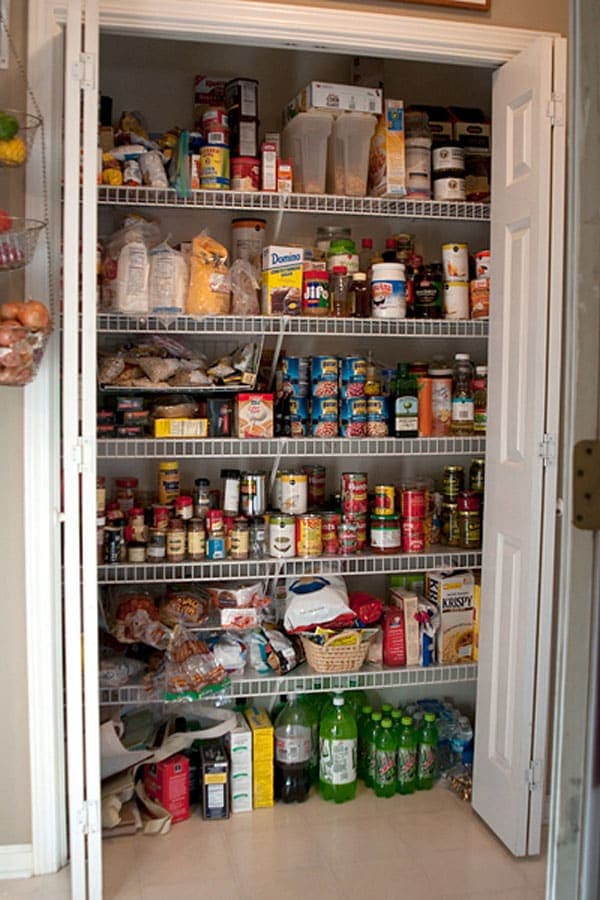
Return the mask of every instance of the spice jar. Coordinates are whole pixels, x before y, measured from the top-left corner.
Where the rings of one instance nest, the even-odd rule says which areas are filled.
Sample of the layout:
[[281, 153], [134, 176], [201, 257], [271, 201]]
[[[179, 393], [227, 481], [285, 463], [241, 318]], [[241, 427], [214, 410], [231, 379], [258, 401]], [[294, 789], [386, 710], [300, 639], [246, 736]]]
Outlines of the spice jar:
[[185, 525], [181, 519], [174, 518], [170, 520], [166, 536], [166, 556], [168, 561], [173, 562], [179, 562], [185, 559], [186, 540]]
[[138, 485], [138, 478], [118, 478], [115, 480], [116, 490], [116, 499], [122, 512], [126, 513], [134, 506], [135, 500], [135, 491]]
[[166, 533], [164, 530], [157, 528], [151, 528], [149, 532], [148, 544], [146, 553], [148, 561], [157, 562], [165, 559], [166, 554]]
[[166, 461], [159, 463], [158, 476], [158, 498], [159, 504], [167, 505], [173, 503], [180, 493], [180, 483], [179, 466], [177, 461]]
[[206, 555], [206, 537], [205, 524], [203, 519], [195, 517], [189, 520], [187, 531], [187, 557], [192, 561], [198, 561], [204, 559]]
[[230, 555], [233, 560], [243, 560], [248, 559], [249, 553], [249, 527], [247, 519], [243, 516], [235, 517], [230, 533]]
[[207, 478], [196, 478], [194, 484], [194, 491], [193, 495], [194, 505], [194, 516], [202, 519], [206, 517], [207, 511], [211, 508], [210, 483]]
[[233, 469], [223, 469], [221, 472], [223, 501], [222, 508], [224, 513], [235, 516], [239, 514], [240, 494], [240, 484], [241, 474], [239, 470]]
[[183, 520], [190, 520], [193, 516], [193, 497], [186, 495], [181, 495], [175, 499], [175, 516]]

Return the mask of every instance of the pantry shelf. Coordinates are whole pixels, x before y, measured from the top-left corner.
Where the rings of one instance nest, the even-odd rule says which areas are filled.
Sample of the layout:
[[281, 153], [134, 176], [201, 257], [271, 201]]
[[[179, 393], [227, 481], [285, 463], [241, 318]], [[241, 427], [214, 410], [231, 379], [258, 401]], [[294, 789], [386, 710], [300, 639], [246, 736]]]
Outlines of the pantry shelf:
[[186, 197], [180, 197], [174, 189], [122, 186], [116, 187], [103, 185], [98, 187], [98, 204], [103, 205], [208, 209], [278, 211], [389, 217], [403, 217], [413, 219], [442, 219], [460, 221], [490, 221], [491, 208], [489, 204], [467, 202], [399, 199], [311, 194], [291, 194], [264, 192], [211, 191], [193, 191]]
[[280, 577], [319, 574], [338, 574], [342, 575], [408, 573], [444, 568], [481, 568], [481, 551], [463, 551], [458, 548], [434, 547], [425, 554], [358, 554], [347, 557], [330, 557], [247, 560], [242, 561], [230, 560], [172, 563], [151, 563], [102, 565], [98, 567], [98, 581], [100, 585], [135, 583], [191, 582], [198, 580], [233, 578]]
[[[249, 676], [245, 674], [231, 677], [230, 685], [223, 690], [222, 696], [243, 697], [267, 696], [293, 692], [307, 693], [336, 690], [371, 689], [384, 689], [398, 687], [430, 686], [444, 684], [473, 682], [477, 681], [477, 663], [467, 663], [460, 665], [437, 665], [426, 667], [407, 667], [392, 669], [369, 665], [358, 671], [331, 675], [316, 674], [305, 664], [286, 676]], [[105, 705], [119, 705], [135, 703], [165, 702], [159, 698], [153, 698], [142, 685], [128, 685], [118, 688], [100, 688], [100, 702]]]
[[100, 313], [97, 318], [97, 329], [99, 333], [166, 333], [178, 334], [229, 335], [270, 334], [385, 337], [405, 336], [403, 337], [485, 338], [488, 334], [488, 319], [461, 320], [438, 320], [355, 318], [336, 318], [257, 316], [244, 317], [234, 316], [209, 316], [202, 318], [183, 316], [164, 317], [160, 316], [130, 316], [118, 313]]
[[222, 458], [300, 457], [305, 458], [346, 457], [358, 456], [379, 457], [413, 456], [425, 454], [436, 456], [485, 454], [485, 437], [430, 437], [413, 439], [381, 438], [337, 438], [329, 439], [307, 438], [240, 439], [233, 438], [177, 439], [130, 438], [126, 439], [105, 439], [97, 441], [97, 458], [102, 459]]

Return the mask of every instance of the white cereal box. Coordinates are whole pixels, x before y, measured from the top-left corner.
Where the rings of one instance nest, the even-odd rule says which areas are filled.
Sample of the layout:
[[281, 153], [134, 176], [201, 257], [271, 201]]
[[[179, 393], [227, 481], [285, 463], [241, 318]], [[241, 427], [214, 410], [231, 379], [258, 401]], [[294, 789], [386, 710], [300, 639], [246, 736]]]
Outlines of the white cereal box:
[[428, 573], [428, 598], [439, 606], [441, 622], [438, 634], [438, 662], [444, 664], [455, 664], [472, 662], [474, 651], [474, 575], [469, 570], [452, 572], [434, 571]]

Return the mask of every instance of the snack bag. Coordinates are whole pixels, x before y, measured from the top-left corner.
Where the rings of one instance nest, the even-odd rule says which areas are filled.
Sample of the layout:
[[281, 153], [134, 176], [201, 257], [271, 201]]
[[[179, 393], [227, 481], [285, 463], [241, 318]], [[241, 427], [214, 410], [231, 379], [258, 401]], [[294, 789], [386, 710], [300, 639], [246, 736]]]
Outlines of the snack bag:
[[230, 274], [227, 265], [227, 249], [203, 232], [193, 239], [190, 263], [190, 278], [186, 309], [187, 314], [193, 316], [226, 315], [230, 313]]

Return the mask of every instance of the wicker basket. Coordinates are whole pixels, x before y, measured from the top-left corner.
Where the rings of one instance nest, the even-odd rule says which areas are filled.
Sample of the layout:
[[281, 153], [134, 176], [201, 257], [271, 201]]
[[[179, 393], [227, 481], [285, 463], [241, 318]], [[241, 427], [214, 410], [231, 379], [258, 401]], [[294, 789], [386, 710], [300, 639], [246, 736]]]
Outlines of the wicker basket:
[[349, 672], [359, 669], [363, 664], [367, 655], [370, 637], [362, 639], [361, 643], [351, 646], [332, 646], [317, 644], [308, 637], [300, 635], [308, 664], [318, 673], [323, 674]]
[[45, 227], [45, 223], [37, 220], [18, 218], [13, 218], [10, 229], [0, 233], [0, 271], [19, 269], [28, 264], [32, 259], [40, 233]]
[[0, 150], [0, 167], [19, 167], [26, 163], [30, 153], [36, 133], [41, 123], [41, 119], [37, 116], [25, 112], [20, 110], [4, 109], [2, 111], [16, 120], [18, 124], [18, 130], [12, 140], [20, 143], [17, 154], [7, 154], [5, 157]]

